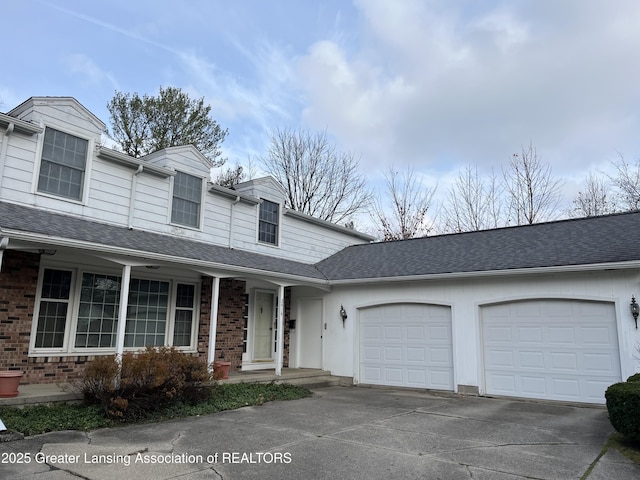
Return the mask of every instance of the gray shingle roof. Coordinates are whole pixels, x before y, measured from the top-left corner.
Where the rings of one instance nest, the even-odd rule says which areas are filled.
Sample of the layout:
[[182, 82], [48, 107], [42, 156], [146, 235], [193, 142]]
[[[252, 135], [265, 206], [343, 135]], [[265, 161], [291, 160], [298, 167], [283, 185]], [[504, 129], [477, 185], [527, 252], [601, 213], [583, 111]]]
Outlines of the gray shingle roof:
[[351, 246], [320, 262], [316, 265], [330, 280], [364, 279], [471, 272], [478, 272], [572, 265], [583, 265], [640, 260], [640, 212], [569, 220], [539, 224], [400, 241]]
[[186, 262], [190, 260], [250, 269], [317, 280], [334, 281], [481, 272], [534, 268], [640, 261], [640, 212], [561, 221], [475, 232], [437, 236], [401, 241], [365, 244], [348, 247], [314, 265], [279, 258], [165, 235], [109, 225], [29, 207], [0, 202], [0, 230], [12, 230], [85, 242], [139, 252], [142, 257], [145, 252], [173, 256]]
[[95, 222], [75, 217], [4, 202], [0, 202], [0, 230], [12, 230], [91, 243], [97, 245], [102, 245], [140, 252], [141, 257], [146, 252], [172, 256], [187, 262], [191, 260], [214, 263], [234, 267], [242, 267], [280, 274], [297, 276], [313, 279], [323, 279], [322, 274], [312, 265], [241, 250], [233, 249], [181, 238]]

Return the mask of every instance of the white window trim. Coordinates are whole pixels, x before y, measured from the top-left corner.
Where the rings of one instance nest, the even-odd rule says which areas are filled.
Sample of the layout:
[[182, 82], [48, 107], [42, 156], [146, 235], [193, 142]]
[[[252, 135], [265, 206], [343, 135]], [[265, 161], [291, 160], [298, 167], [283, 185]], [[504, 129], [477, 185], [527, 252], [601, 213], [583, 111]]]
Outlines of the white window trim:
[[282, 227], [283, 211], [282, 204], [276, 201], [265, 198], [261, 198], [261, 199], [278, 205], [278, 219], [276, 239], [276, 243], [274, 244], [269, 242], [261, 241], [260, 238], [260, 207], [262, 202], [256, 205], [256, 244], [272, 248], [280, 249], [281, 245], [281, 237]]
[[204, 217], [206, 194], [206, 178], [183, 170], [176, 170], [177, 172], [189, 175], [201, 179], [201, 193], [198, 226], [196, 227], [177, 223], [172, 221], [172, 215], [173, 207], [175, 176], [170, 177], [169, 207], [167, 214], [167, 224], [177, 227], [195, 231], [203, 231], [204, 227]]
[[[75, 268], [57, 264], [47, 264], [40, 265], [29, 349], [28, 357], [64, 356], [87, 355], [102, 355], [115, 353], [115, 347], [105, 347], [75, 348], [74, 343], [77, 326], [82, 274], [87, 273], [121, 276], [122, 272], [114, 269], [95, 267]], [[70, 296], [65, 327], [64, 339], [62, 348], [36, 348], [35, 343], [41, 299], [43, 278], [45, 269], [68, 271], [72, 272]], [[176, 350], [192, 353], [199, 351], [197, 341], [200, 316], [200, 302], [201, 283], [189, 279], [170, 277], [157, 277], [139, 272], [135, 272], [131, 278], [169, 282], [169, 307], [165, 332], [164, 346], [170, 346], [173, 342], [173, 335], [175, 320], [177, 284], [191, 285], [195, 286], [191, 338], [191, 345], [176, 347]], [[145, 349], [140, 347], [127, 347], [124, 351], [140, 351]]]
[[[95, 149], [95, 140], [92, 138], [74, 131], [53, 125], [48, 125], [42, 124], [43, 129], [42, 133], [38, 135], [38, 141], [36, 151], [36, 160], [33, 173], [31, 189], [32, 194], [57, 200], [80, 205], [87, 205], [89, 196], [89, 185], [92, 177], [93, 153]], [[50, 128], [58, 131], [87, 141], [87, 154], [82, 189], [82, 193], [79, 200], [62, 196], [47, 192], [42, 192], [38, 190], [38, 183], [42, 162], [42, 158], [46, 128]]]

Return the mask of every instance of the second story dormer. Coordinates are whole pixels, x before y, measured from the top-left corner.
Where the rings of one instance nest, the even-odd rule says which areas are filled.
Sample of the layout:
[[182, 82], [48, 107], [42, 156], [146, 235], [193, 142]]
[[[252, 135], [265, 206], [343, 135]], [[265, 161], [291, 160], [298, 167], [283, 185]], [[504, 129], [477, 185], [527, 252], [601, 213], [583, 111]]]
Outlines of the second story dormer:
[[33, 97], [7, 113], [0, 115], [0, 201], [22, 204], [118, 226], [170, 235], [236, 249], [240, 249], [303, 262], [314, 263], [348, 245], [371, 241], [369, 236], [285, 209], [286, 191], [273, 177], [257, 178], [237, 185], [232, 189], [213, 184], [211, 180], [211, 162], [192, 145], [169, 147], [140, 158], [135, 158], [103, 146], [104, 123], [71, 97]]

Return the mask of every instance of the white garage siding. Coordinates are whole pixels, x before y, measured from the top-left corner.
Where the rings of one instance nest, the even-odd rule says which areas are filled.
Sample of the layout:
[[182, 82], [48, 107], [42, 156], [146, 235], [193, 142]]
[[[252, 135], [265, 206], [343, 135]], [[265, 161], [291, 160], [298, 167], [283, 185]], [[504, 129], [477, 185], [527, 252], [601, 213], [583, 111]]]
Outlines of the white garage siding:
[[359, 383], [369, 384], [447, 390], [453, 390], [453, 366], [451, 320], [451, 308], [446, 306], [415, 304], [391, 304], [360, 309], [359, 359]]
[[620, 360], [614, 307], [613, 303], [566, 300], [533, 300], [486, 306], [482, 308], [482, 326], [485, 384], [485, 393], [508, 396], [593, 403], [605, 403], [604, 392], [608, 386], [621, 380]]

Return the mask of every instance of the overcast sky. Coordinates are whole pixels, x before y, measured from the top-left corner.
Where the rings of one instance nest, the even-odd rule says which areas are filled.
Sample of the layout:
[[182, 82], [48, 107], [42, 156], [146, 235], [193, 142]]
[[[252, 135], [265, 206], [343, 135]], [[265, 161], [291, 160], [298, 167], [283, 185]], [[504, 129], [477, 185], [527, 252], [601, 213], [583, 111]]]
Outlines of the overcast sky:
[[568, 197], [575, 193], [587, 172], [606, 169], [620, 152], [633, 162], [640, 157], [640, 2], [634, 0], [431, 1], [427, 0], [246, 0], [224, 1], [106, 0], [98, 2], [81, 0], [2, 0], [0, 26], [5, 41], [0, 66], [0, 111], [6, 112], [31, 96], [72, 96], [108, 124], [106, 105], [116, 91], [156, 94], [160, 85], [178, 87], [213, 106], [213, 117], [230, 132], [222, 150], [232, 164], [265, 153], [270, 129], [280, 127], [326, 130], [338, 146], [361, 156], [361, 167], [375, 185], [388, 164], [411, 164], [432, 183], [439, 179], [440, 191], [466, 164], [477, 165], [480, 171], [499, 170], [522, 145], [531, 142], [556, 175], [564, 178]]

